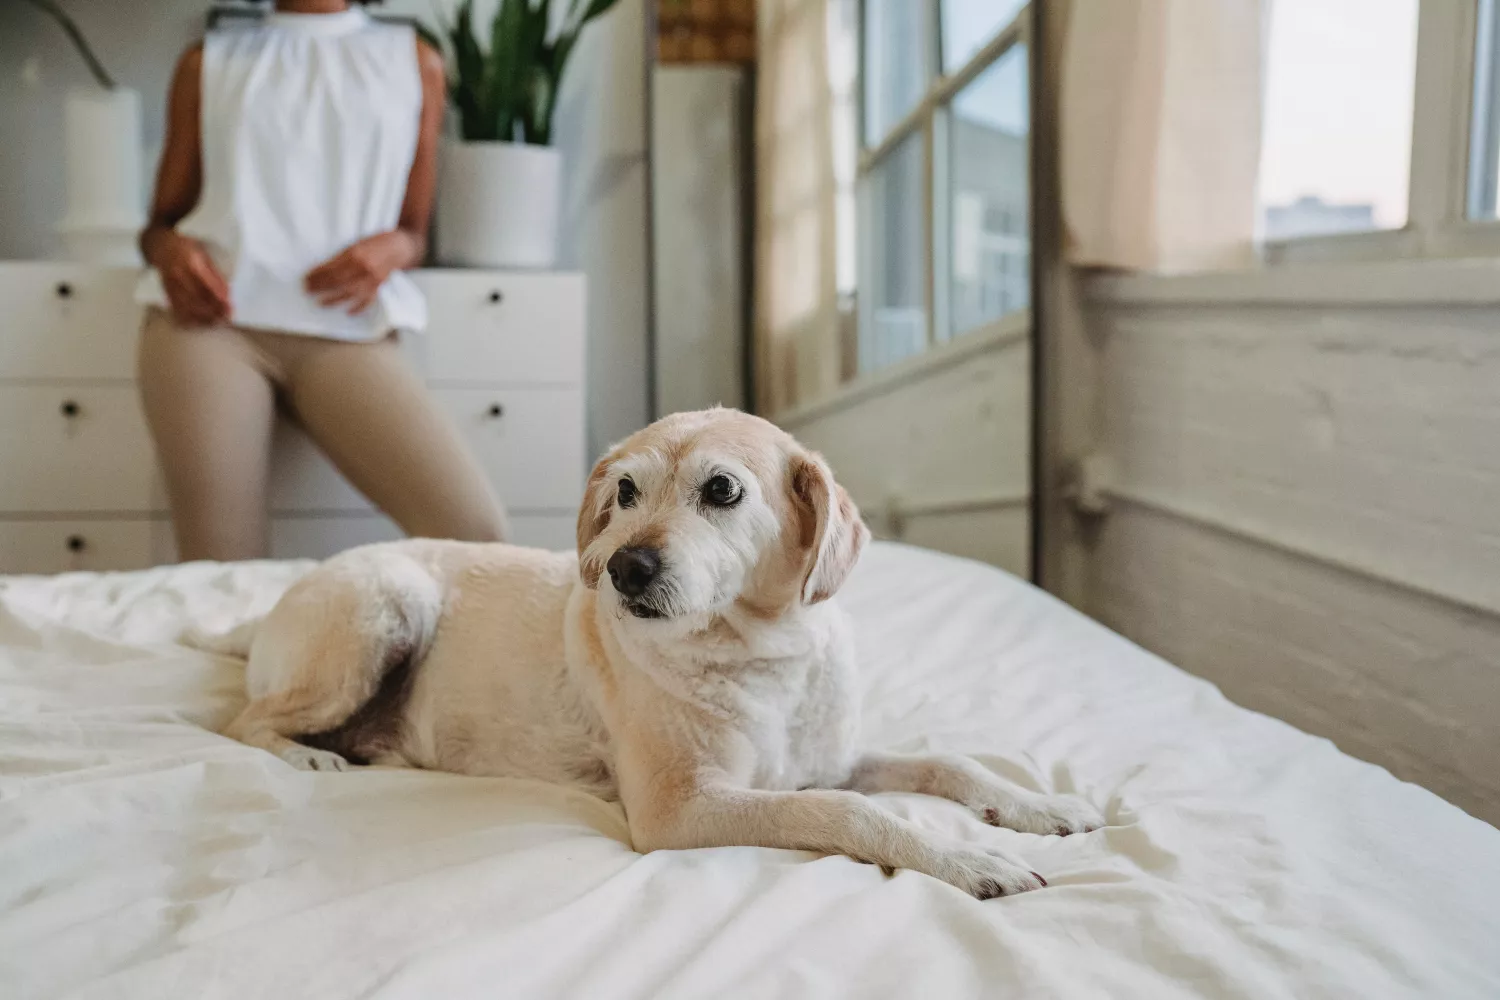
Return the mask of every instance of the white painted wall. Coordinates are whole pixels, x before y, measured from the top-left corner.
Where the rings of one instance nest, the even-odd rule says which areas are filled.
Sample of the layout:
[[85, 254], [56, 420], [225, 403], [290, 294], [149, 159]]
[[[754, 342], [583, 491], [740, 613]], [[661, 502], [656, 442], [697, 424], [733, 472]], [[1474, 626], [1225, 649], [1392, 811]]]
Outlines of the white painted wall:
[[1029, 575], [1030, 354], [1024, 317], [1019, 322], [989, 334], [974, 335], [847, 386], [830, 400], [782, 415], [777, 422], [828, 459], [839, 481], [849, 490], [875, 534], [993, 563], [1022, 577]]
[[1098, 353], [1102, 447], [1116, 465], [1116, 498], [1092, 537], [1085, 609], [1166, 658], [1219, 684], [1232, 699], [1291, 722], [1435, 791], [1490, 822], [1500, 822], [1500, 456], [1500, 264], [1346, 266], [1225, 277], [1116, 279], [1096, 282], [1087, 315]]
[[[0, 2], [0, 259], [41, 259], [56, 256], [62, 248], [54, 230], [65, 209], [63, 103], [68, 86], [93, 86], [92, 78], [60, 29], [28, 3]], [[208, 3], [198, 0], [61, 0], [62, 7], [74, 17], [107, 67], [120, 84], [140, 91], [142, 102], [147, 177], [153, 174], [162, 136], [166, 92], [176, 58], [191, 40], [201, 35]]]
[[[565, 154], [564, 231], [560, 268], [582, 270], [588, 278], [590, 449], [594, 453], [648, 420], [646, 393], [645, 57], [644, 0], [622, 0], [610, 14], [590, 28], [575, 51], [560, 97], [557, 143]], [[64, 211], [62, 101], [67, 85], [89, 83], [89, 76], [58, 28], [28, 4], [0, 1], [0, 259], [36, 259], [54, 256], [60, 248], [53, 228]], [[178, 53], [202, 32], [208, 0], [62, 0], [119, 81], [142, 92], [148, 176], [153, 175], [161, 141], [166, 90]], [[435, 9], [451, 9], [449, 0], [389, 0], [383, 10], [430, 19]]]
[[744, 407], [743, 354], [745, 339], [745, 228], [742, 209], [743, 169], [748, 126], [743, 120], [745, 71], [731, 66], [681, 65], [653, 69], [653, 212], [654, 218], [657, 405], [661, 414], [719, 406]]

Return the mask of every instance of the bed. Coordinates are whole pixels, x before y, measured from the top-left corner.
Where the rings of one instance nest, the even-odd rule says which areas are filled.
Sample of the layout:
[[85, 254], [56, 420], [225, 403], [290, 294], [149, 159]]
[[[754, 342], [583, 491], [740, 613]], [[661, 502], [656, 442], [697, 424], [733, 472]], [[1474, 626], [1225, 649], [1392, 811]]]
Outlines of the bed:
[[1084, 795], [1106, 811], [1107, 829], [1063, 839], [988, 829], [951, 802], [884, 795], [886, 807], [948, 835], [1001, 842], [1050, 880], [1050, 889], [982, 903], [928, 877], [802, 853], [745, 848], [634, 854], [620, 808], [567, 789], [528, 782], [379, 769], [309, 774], [214, 734], [242, 702], [242, 665], [176, 644], [184, 627], [224, 628], [266, 609], [309, 563], [198, 564], [123, 574], [3, 579], [0, 600], [0, 996], [97, 998], [832, 997], [1500, 997], [1500, 832], [1426, 792], [1277, 721], [1230, 705], [1213, 687], [1157, 659], [1022, 582], [982, 565], [899, 545], [874, 544], [841, 598], [856, 620], [865, 679], [866, 741], [875, 747], [966, 751], [1020, 785]]

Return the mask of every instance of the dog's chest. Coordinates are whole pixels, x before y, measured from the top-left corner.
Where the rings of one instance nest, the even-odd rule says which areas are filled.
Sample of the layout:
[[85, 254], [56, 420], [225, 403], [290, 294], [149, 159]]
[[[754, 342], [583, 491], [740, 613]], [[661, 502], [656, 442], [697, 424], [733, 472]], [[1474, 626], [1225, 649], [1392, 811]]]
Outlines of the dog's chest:
[[711, 699], [721, 708], [721, 716], [736, 733], [744, 754], [736, 754], [742, 778], [749, 786], [769, 790], [789, 790], [840, 783], [846, 775], [857, 721], [849, 688], [827, 662], [811, 662], [789, 669], [784, 663], [760, 670], [746, 667], [721, 683]]

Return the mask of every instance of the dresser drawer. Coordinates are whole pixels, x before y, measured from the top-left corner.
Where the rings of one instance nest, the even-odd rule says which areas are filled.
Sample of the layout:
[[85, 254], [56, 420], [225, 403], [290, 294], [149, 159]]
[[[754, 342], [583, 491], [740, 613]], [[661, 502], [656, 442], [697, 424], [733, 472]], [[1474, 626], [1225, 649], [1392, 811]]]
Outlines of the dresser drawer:
[[0, 299], [5, 314], [0, 321], [0, 379], [129, 379], [134, 377], [134, 357], [142, 310], [131, 301], [139, 270], [63, 263], [0, 263]]
[[581, 275], [429, 270], [412, 274], [427, 296], [430, 319], [427, 334], [413, 345], [420, 367], [430, 381], [442, 383], [477, 383], [581, 385], [584, 369], [585, 285]]
[[162, 507], [156, 480], [153, 451], [134, 387], [49, 387], [0, 384], [0, 514], [16, 512], [145, 512]]
[[433, 397], [452, 418], [508, 508], [576, 511], [586, 473], [581, 389], [433, 389]]
[[147, 567], [157, 562], [154, 543], [163, 526], [147, 520], [92, 521], [88, 520], [0, 520], [0, 574], [47, 574], [79, 570], [127, 570]]

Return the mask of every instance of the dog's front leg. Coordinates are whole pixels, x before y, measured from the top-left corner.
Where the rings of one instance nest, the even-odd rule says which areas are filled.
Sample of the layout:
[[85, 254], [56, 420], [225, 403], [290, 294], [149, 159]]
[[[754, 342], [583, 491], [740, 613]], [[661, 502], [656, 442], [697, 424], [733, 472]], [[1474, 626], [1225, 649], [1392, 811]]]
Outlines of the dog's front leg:
[[1094, 830], [1106, 823], [1095, 807], [1079, 798], [1044, 795], [1012, 788], [974, 760], [956, 755], [915, 755], [869, 753], [860, 757], [843, 787], [865, 794], [881, 792], [909, 792], [946, 798], [969, 807], [987, 824], [1029, 833], [1066, 835]]
[[860, 795], [848, 791], [822, 790], [772, 792], [725, 785], [706, 785], [680, 794], [644, 796], [625, 803], [635, 847], [642, 851], [728, 846], [755, 846], [841, 854], [891, 870], [903, 867], [935, 877], [982, 899], [1041, 888], [1046, 881], [992, 848], [943, 840], [878, 807]]

